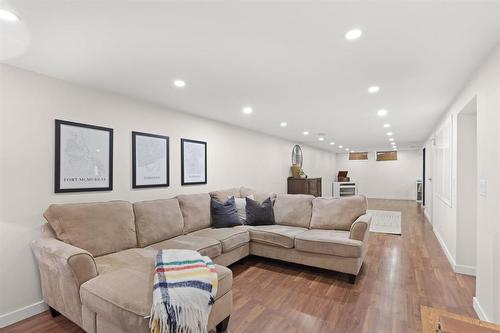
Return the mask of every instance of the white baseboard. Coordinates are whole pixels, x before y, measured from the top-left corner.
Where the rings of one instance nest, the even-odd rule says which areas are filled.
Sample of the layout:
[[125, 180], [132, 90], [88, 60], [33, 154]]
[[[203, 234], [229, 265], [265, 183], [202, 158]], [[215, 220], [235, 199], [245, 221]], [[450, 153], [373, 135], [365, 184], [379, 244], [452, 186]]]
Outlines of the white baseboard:
[[453, 270], [455, 271], [456, 264], [455, 260], [448, 249], [444, 241], [439, 233], [435, 227], [433, 227], [433, 231], [445, 254]]
[[490, 322], [489, 318], [488, 318], [476, 297], [473, 297], [473, 307], [480, 320]]
[[456, 264], [455, 267], [455, 272], [458, 273], [472, 276], [476, 276], [476, 271], [474, 266], [462, 265]]
[[475, 266], [461, 265], [457, 264], [451, 253], [448, 249], [444, 241], [439, 233], [436, 228], [433, 227], [433, 231], [451, 266], [453, 271], [456, 273], [468, 275], [472, 276], [476, 276]]
[[45, 311], [49, 308], [43, 301], [40, 301], [35, 303], [15, 310], [8, 313], [2, 314], [0, 316], [0, 328], [2, 328], [10, 325]]
[[432, 222], [432, 220], [428, 213], [426, 209], [424, 209], [424, 215], [427, 219], [430, 224], [434, 224]]

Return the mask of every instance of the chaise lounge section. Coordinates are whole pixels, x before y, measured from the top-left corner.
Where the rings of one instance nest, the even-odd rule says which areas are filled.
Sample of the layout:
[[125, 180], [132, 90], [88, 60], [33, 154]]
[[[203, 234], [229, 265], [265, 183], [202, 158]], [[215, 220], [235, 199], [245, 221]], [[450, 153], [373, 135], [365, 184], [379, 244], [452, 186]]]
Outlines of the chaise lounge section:
[[[361, 267], [367, 250], [370, 216], [366, 215], [366, 198], [362, 196], [339, 199], [315, 198], [311, 196], [263, 193], [243, 187], [202, 194], [180, 195], [175, 198], [132, 203], [121, 201], [95, 203], [50, 205], [44, 215], [48, 222], [43, 227], [43, 236], [31, 244], [39, 265], [44, 301], [53, 309], [61, 313], [90, 333], [149, 332], [149, 315], [152, 299], [152, 283], [155, 253], [160, 249], [191, 249], [213, 258], [218, 275], [219, 288], [209, 319], [209, 329], [225, 330], [232, 310], [232, 271], [226, 267], [250, 254], [347, 273], [353, 282]], [[275, 224], [255, 226], [242, 225], [230, 228], [211, 228], [210, 199], [224, 201], [229, 197], [245, 198], [250, 195], [260, 202], [271, 196], [274, 201]]]

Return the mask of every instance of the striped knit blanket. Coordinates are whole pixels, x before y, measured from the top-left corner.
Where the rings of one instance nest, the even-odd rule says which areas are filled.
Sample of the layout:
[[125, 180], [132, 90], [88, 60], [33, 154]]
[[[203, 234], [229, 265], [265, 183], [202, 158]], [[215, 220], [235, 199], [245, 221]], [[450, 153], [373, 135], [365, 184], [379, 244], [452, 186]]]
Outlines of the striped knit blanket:
[[210, 311], [216, 295], [218, 282], [216, 270], [210, 258], [201, 256], [198, 252], [189, 250], [161, 250], [157, 253], [154, 276], [153, 298], [150, 321], [151, 333], [206, 333]]

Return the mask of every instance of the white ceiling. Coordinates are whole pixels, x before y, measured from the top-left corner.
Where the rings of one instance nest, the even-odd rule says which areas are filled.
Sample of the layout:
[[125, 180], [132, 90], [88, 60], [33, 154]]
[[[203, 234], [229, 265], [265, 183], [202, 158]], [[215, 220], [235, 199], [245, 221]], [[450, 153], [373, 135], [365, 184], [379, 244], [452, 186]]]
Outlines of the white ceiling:
[[[250, 2], [72, 1], [2, 0], [2, 6], [15, 10], [30, 35], [30, 44], [24, 54], [3, 61], [9, 64], [69, 81], [136, 97], [171, 108], [339, 152], [329, 144], [330, 140], [356, 150], [390, 148], [383, 123], [389, 122], [400, 149], [419, 145], [476, 68], [500, 39], [500, 1], [440, 2], [379, 2]], [[358, 41], [350, 42], [344, 38], [345, 32], [354, 27], [361, 28], [364, 34]], [[367, 88], [374, 83], [382, 88], [377, 95], [367, 94]], [[179, 78], [188, 82], [185, 88], [174, 88], [172, 81]], [[378, 118], [375, 111], [383, 107], [390, 112], [386, 118]], [[248, 104], [255, 109], [249, 117], [240, 111]], [[325, 142], [318, 142], [317, 133], [326, 133]], [[282, 121], [289, 123], [286, 128], [279, 127]], [[311, 133], [307, 138], [301, 133], [306, 130]]]

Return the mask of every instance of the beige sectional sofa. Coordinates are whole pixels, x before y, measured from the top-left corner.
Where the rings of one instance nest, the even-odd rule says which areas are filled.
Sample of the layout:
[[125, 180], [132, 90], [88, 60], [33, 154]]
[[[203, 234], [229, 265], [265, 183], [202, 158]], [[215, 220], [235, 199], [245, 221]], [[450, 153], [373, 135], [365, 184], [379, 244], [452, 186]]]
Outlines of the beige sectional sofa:
[[[152, 297], [152, 281], [155, 255], [158, 249], [192, 249], [212, 258], [216, 265], [219, 281], [219, 287], [209, 320], [209, 329], [226, 330], [232, 306], [232, 271], [225, 267], [251, 254], [348, 273], [353, 282], [361, 267], [366, 253], [370, 218], [366, 213], [366, 199], [360, 196], [343, 199], [316, 198], [306, 195], [295, 195], [260, 193], [248, 188], [242, 187], [202, 194], [180, 195], [176, 198], [132, 203], [121, 201], [94, 203], [50, 205], [44, 215], [48, 223], [43, 226], [43, 236], [31, 244], [39, 265], [43, 297], [54, 313], [59, 312], [90, 333], [149, 332], [148, 323]], [[210, 197], [223, 201], [229, 196], [244, 197], [249, 195], [261, 201], [271, 196], [275, 201], [274, 208], [276, 224], [261, 226], [241, 226], [217, 229], [211, 228]]]

